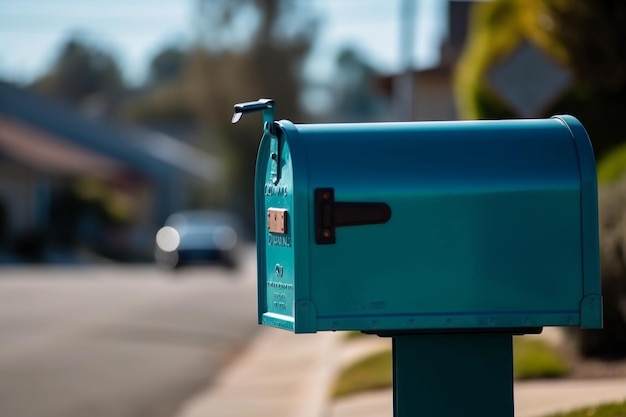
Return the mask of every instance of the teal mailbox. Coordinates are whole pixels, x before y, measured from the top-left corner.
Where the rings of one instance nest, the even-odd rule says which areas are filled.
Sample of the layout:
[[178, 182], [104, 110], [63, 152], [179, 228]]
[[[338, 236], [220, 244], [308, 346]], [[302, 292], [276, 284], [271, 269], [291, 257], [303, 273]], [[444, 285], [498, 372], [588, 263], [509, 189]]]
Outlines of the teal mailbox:
[[583, 126], [571, 115], [539, 120], [298, 125], [285, 120], [274, 122], [274, 101], [262, 100], [236, 105], [234, 122], [244, 113], [259, 110], [264, 112], [263, 134], [258, 153], [255, 188], [260, 323], [301, 333], [334, 330], [355, 330], [378, 333], [526, 332], [546, 326], [602, 327], [600, 287], [596, 173], [592, 147]]

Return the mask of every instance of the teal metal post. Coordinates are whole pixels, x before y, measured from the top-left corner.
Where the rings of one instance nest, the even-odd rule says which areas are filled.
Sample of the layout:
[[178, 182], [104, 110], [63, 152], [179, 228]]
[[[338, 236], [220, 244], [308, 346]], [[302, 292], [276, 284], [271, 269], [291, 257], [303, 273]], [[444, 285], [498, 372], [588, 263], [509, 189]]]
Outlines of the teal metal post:
[[441, 417], [464, 416], [499, 417], [514, 417], [513, 382], [512, 334], [440, 334], [436, 335], [405, 335], [393, 337], [393, 379], [394, 417]]

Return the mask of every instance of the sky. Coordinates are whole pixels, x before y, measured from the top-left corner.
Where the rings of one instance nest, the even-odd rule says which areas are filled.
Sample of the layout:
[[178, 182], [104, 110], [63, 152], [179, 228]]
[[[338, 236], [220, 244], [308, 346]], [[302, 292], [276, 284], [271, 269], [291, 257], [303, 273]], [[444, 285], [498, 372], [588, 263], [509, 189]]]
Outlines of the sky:
[[[193, 21], [194, 0], [110, 0], [98, 2], [91, 0], [0, 0], [0, 79], [21, 83], [28, 83], [43, 73], [50, 67], [60, 48], [72, 34], [78, 34], [113, 53], [130, 83], [139, 84], [145, 78], [148, 62], [157, 52], [167, 46], [187, 46], [194, 40]], [[400, 0], [293, 0], [308, 13], [316, 13], [321, 19], [321, 25], [314, 52], [307, 67], [309, 78], [324, 78], [332, 73], [335, 55], [342, 46], [352, 46], [362, 53], [375, 68], [384, 73], [398, 71], [403, 63], [400, 51]], [[446, 0], [415, 0], [415, 36], [412, 60], [417, 68], [434, 66], [437, 62], [440, 42], [446, 33]]]

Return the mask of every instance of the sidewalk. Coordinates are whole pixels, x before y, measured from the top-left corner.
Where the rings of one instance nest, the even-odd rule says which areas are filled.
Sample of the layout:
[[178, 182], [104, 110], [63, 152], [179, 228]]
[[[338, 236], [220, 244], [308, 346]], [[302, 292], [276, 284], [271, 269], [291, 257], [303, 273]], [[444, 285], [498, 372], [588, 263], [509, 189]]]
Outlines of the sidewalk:
[[[368, 337], [356, 343], [345, 341], [345, 333], [327, 332], [309, 335], [295, 335], [286, 331], [264, 327], [238, 361], [223, 371], [211, 387], [200, 393], [183, 406], [177, 417], [392, 417], [392, 390], [388, 389], [352, 396], [335, 402], [328, 401], [328, 392], [339, 369], [365, 354], [390, 346], [390, 339]], [[581, 407], [626, 399], [626, 379], [595, 379], [521, 382], [515, 384], [515, 417], [539, 417], [552, 413], [566, 411]], [[558, 343], [560, 335], [558, 330], [548, 328], [544, 335], [524, 337], [544, 337], [552, 343]]]
[[[626, 379], [600, 379], [596, 380], [572, 380], [527, 382], [515, 383], [514, 388], [515, 410], [515, 417], [541, 417], [560, 412], [564, 412], [587, 406], [596, 405], [608, 402], [622, 401], [626, 399]], [[336, 402], [331, 405], [329, 414], [323, 417], [391, 417], [393, 404], [391, 390], [384, 390], [355, 396]]]
[[184, 405], [177, 417], [318, 417], [327, 416], [327, 391], [334, 379], [336, 367], [335, 356], [340, 347], [340, 341], [344, 334], [330, 332], [315, 334], [295, 334], [282, 330], [265, 327], [259, 333], [243, 354], [241, 358], [219, 376], [213, 385]]

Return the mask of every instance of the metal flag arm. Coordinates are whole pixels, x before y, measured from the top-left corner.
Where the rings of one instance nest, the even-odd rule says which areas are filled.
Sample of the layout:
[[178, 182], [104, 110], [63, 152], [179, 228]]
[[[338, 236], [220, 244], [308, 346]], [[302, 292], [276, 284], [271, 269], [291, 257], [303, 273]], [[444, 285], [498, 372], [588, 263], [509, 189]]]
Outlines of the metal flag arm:
[[278, 135], [279, 130], [274, 120], [275, 101], [272, 99], [260, 99], [256, 101], [240, 103], [234, 105], [234, 113], [231, 121], [233, 124], [238, 122], [244, 114], [260, 111], [263, 111], [263, 136], [268, 136], [270, 140], [270, 153], [272, 177], [272, 183], [277, 184], [280, 179], [280, 149]]
[[275, 101], [272, 99], [258, 99], [260, 100], [250, 102], [238, 103], [234, 105], [234, 113], [231, 121], [233, 124], [238, 122], [242, 118], [243, 114], [251, 113], [252, 112], [263, 111], [263, 117], [264, 125], [268, 122], [273, 125], [274, 119], [274, 113]]

